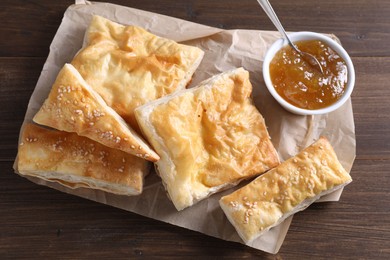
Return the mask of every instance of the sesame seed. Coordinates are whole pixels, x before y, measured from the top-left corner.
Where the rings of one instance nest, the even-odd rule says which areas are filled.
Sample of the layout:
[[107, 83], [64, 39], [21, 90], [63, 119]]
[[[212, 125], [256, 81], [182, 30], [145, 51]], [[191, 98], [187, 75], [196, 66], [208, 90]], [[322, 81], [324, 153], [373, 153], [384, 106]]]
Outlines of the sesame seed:
[[82, 110], [75, 110], [74, 112], [79, 115], [81, 115], [83, 113]]
[[24, 142], [21, 142], [20, 144], [21, 146], [24, 145]]
[[323, 146], [319, 146], [319, 149], [322, 150], [323, 150]]
[[232, 207], [237, 207], [238, 203], [235, 201], [231, 201], [230, 204]]
[[249, 198], [246, 196], [244, 196], [243, 199], [245, 201]]
[[265, 190], [263, 193], [263, 196], [266, 196], [267, 192]]
[[135, 149], [135, 146], [133, 145], [130, 146], [132, 147], [130, 148]]
[[90, 122], [89, 125], [92, 126], [95, 124], [92, 122]]
[[150, 156], [149, 154], [145, 154], [144, 157], [147, 158]]
[[295, 157], [293, 160], [294, 163], [297, 163], [298, 161]]
[[81, 102], [85, 103], [84, 102], [86, 101], [84, 97], [82, 97]]
[[141, 150], [141, 146], [138, 146], [138, 149]]

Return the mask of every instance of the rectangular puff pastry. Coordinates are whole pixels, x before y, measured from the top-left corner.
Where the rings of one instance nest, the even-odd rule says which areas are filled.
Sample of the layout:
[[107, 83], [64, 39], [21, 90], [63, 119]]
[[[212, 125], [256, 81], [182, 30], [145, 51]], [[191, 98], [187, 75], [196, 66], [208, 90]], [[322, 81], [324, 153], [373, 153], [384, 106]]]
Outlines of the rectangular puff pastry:
[[103, 144], [109, 147], [117, 149], [154, 162], [160, 158], [139, 135], [127, 125], [125, 121], [112, 109], [103, 100], [84, 80], [75, 68], [70, 64], [66, 64], [59, 73], [46, 100], [38, 112], [33, 119], [34, 122], [60, 130], [70, 132], [74, 132], [79, 135], [84, 136]]
[[86, 40], [87, 46], [77, 54], [71, 62], [81, 74], [86, 81], [100, 94], [107, 104], [115, 110], [135, 131], [139, 130], [134, 114], [134, 109], [143, 104], [179, 90], [185, 88], [203, 58], [204, 52], [196, 47], [176, 43], [175, 41], [156, 36], [139, 27], [133, 26], [125, 26], [95, 15], [92, 19], [86, 34]]
[[174, 94], [149, 103], [135, 109], [136, 117], [144, 134], [162, 158], [155, 164], [170, 197], [178, 211], [188, 207], [212, 194], [237, 184], [242, 180], [255, 176], [279, 164], [278, 155], [269, 137], [263, 117], [252, 103], [250, 96], [252, 89], [248, 72], [242, 68], [238, 68], [213, 77], [201, 83], [198, 87], [181, 91]]
[[220, 205], [228, 218], [235, 228], [242, 239], [247, 243], [249, 243], [271, 228], [282, 222], [283, 220], [297, 212], [303, 210], [320, 197], [324, 195], [332, 192], [346, 185], [352, 181], [351, 177], [340, 164], [332, 147], [325, 137], [321, 137], [318, 141], [311, 145], [295, 156], [282, 163], [277, 167], [260, 176], [249, 184], [238, 190], [220, 199]]
[[136, 195], [141, 194], [143, 187], [143, 180], [145, 175], [149, 172], [150, 164], [146, 161], [142, 159], [121, 151], [107, 147], [87, 138], [76, 135], [78, 134], [54, 130], [50, 130], [37, 125], [28, 123], [24, 125], [19, 146], [18, 153], [17, 169], [20, 174], [24, 175], [37, 177], [48, 181], [57, 182], [65, 186], [72, 188], [84, 187], [101, 190], [116, 194], [127, 195]]

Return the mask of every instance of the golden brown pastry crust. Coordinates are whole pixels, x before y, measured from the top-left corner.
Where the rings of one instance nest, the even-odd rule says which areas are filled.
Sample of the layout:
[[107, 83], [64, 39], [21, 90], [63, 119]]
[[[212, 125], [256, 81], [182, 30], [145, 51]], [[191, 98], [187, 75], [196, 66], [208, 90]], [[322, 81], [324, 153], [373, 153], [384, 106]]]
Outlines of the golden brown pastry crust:
[[143, 186], [143, 180], [150, 168], [148, 162], [142, 159], [121, 151], [107, 147], [84, 137], [78, 136], [77, 134], [54, 130], [50, 130], [30, 123], [24, 125], [18, 152], [17, 170], [22, 174], [60, 183], [65, 186], [72, 188], [83, 187], [98, 189], [117, 194], [128, 195], [136, 195], [141, 194]]
[[197, 88], [185, 90], [147, 104], [135, 110], [136, 116], [141, 128], [148, 139], [161, 157], [160, 161], [156, 164], [169, 195], [177, 209], [181, 210], [218, 191], [237, 184], [241, 180], [255, 176], [279, 164], [278, 156], [270, 140], [263, 118], [252, 103], [250, 96], [252, 89], [248, 72], [240, 68], [216, 76], [200, 84]]
[[226, 215], [237, 231], [241, 238], [248, 243], [250, 242], [272, 227], [274, 227], [286, 218], [295, 213], [304, 209], [321, 196], [329, 193], [344, 186], [353, 180], [341, 165], [331, 145], [325, 137], [321, 137], [319, 140], [295, 156], [287, 160], [275, 168], [260, 176], [249, 184], [238, 190], [228, 195], [221, 198], [220, 204]]
[[55, 82], [53, 85], [48, 97], [38, 112], [33, 119], [36, 123], [52, 127], [59, 130], [70, 132], [74, 132], [81, 136], [85, 136], [109, 147], [117, 149], [151, 161], [157, 161], [159, 157], [138, 135], [135, 131], [132, 131], [119, 115], [104, 103], [100, 96], [91, 89], [72, 65], [66, 64], [59, 73]]
[[100, 16], [94, 16], [86, 34], [87, 46], [77, 54], [72, 63], [88, 83], [102, 96], [106, 103], [128, 122], [132, 128], [138, 131], [138, 125], [134, 116], [134, 109], [143, 104], [174, 92], [185, 87], [203, 58], [204, 52], [196, 47], [179, 44], [171, 40], [159, 37], [150, 33], [143, 29], [135, 26], [124, 26], [113, 22]]

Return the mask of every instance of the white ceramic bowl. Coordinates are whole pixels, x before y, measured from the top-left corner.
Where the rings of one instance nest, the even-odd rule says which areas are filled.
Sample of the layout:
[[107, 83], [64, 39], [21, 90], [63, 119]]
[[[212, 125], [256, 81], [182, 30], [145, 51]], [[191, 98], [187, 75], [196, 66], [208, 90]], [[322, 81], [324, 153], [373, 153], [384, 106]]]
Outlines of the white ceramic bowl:
[[279, 104], [287, 110], [295, 114], [302, 115], [308, 115], [325, 114], [333, 111], [337, 109], [343, 105], [349, 98], [353, 90], [355, 82], [355, 73], [353, 64], [350, 57], [343, 47], [338, 43], [332, 39], [324, 35], [312, 32], [298, 32], [289, 34], [290, 39], [294, 42], [304, 40], [313, 40], [317, 39], [322, 41], [327, 44], [343, 58], [346, 63], [347, 67], [347, 83], [345, 91], [342, 97], [337, 101], [331, 105], [327, 107], [319, 109], [314, 110], [304, 109], [297, 107], [289, 103], [280, 96], [275, 89], [273, 85], [270, 77], [269, 68], [270, 63], [275, 55], [280, 49], [288, 44], [286, 40], [282, 39], [277, 40], [272, 46], [268, 49], [264, 59], [263, 66], [263, 76], [267, 87], [273, 97], [277, 100]]

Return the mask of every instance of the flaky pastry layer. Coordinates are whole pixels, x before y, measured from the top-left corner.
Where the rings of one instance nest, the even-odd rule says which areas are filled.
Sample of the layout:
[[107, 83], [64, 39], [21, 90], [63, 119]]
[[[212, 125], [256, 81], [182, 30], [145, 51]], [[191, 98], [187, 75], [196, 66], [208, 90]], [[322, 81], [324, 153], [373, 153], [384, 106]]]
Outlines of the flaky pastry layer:
[[37, 125], [28, 123], [24, 125], [18, 152], [18, 160], [17, 169], [20, 174], [37, 177], [48, 181], [57, 182], [65, 186], [72, 188], [84, 187], [102, 190], [112, 193], [124, 195], [136, 195], [141, 194], [143, 187], [143, 180], [145, 175], [149, 172], [150, 166], [148, 162], [142, 159], [121, 151], [107, 147], [87, 138], [76, 135], [78, 134], [54, 130], [50, 130]]
[[111, 107], [131, 125], [135, 130], [139, 130], [134, 115], [134, 109], [141, 105], [174, 92], [185, 87], [203, 58], [204, 52], [196, 47], [180, 44], [168, 39], [156, 36], [139, 27], [133, 26], [125, 26], [111, 21], [100, 16], [94, 16], [86, 33], [87, 46], [77, 54], [72, 63], [85, 79], [103, 98], [107, 104]]
[[220, 204], [227, 217], [236, 229], [241, 238], [248, 244], [266, 231], [282, 222], [283, 220], [297, 212], [303, 210], [320, 197], [343, 187], [352, 181], [351, 176], [347, 173], [338, 160], [333, 148], [325, 137], [321, 137], [319, 140], [295, 156], [285, 161], [275, 168], [260, 176], [250, 183], [242, 188], [228, 195], [221, 198]]
[[47, 99], [33, 119], [36, 123], [54, 128], [62, 131], [73, 132], [89, 138], [112, 148], [118, 149], [150, 161], [155, 161], [160, 158], [139, 135], [129, 127], [126, 123], [116, 112], [106, 105], [102, 99], [83, 79], [74, 67], [70, 64], [66, 64], [59, 73]]
[[251, 101], [252, 86], [249, 80], [249, 73], [243, 69], [239, 68], [216, 76], [203, 82], [196, 88], [185, 90], [147, 104], [135, 110], [136, 116], [143, 132], [161, 157], [160, 161], [156, 165], [165, 186], [171, 199], [178, 211], [188, 207], [214, 193], [235, 185], [242, 180], [259, 174], [279, 164], [278, 156], [270, 140], [263, 118]]

